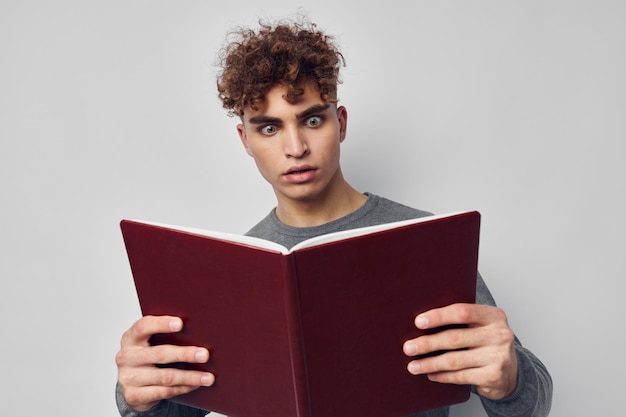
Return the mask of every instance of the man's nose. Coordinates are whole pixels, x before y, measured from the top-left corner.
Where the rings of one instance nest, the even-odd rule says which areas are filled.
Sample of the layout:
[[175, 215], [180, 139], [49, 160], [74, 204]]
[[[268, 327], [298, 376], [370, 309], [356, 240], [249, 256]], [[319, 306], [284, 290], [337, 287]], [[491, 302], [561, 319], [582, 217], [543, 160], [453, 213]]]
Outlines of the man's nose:
[[285, 130], [284, 142], [285, 152], [286, 157], [301, 158], [305, 156], [309, 153], [309, 149], [305, 135], [300, 130], [295, 128]]

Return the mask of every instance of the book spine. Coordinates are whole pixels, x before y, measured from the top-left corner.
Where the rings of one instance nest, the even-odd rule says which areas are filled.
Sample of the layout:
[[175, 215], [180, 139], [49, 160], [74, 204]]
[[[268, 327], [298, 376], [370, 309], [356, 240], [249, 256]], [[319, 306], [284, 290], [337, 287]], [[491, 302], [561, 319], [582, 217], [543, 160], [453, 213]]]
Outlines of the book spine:
[[296, 410], [296, 417], [310, 417], [309, 393], [307, 373], [305, 358], [305, 349], [302, 331], [300, 301], [297, 274], [297, 270], [295, 264], [295, 255], [292, 253], [283, 257], [283, 282], [287, 331], [290, 347], [290, 355]]

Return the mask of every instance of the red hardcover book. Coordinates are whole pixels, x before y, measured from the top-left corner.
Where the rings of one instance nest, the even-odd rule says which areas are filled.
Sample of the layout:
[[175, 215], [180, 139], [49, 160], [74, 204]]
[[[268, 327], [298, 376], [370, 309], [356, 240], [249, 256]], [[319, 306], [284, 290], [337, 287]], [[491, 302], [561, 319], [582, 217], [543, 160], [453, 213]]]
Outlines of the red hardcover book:
[[184, 319], [184, 330], [178, 334], [154, 335], [152, 343], [206, 346], [212, 354], [207, 364], [176, 364], [172, 366], [210, 371], [216, 375], [216, 384], [176, 397], [173, 401], [235, 417], [325, 417], [348, 416], [373, 417], [403, 417], [426, 410], [465, 401], [469, 396], [469, 387], [431, 382], [424, 376], [413, 376], [405, 369], [409, 360], [402, 351], [403, 342], [425, 333], [414, 326], [414, 317], [423, 311], [457, 302], [474, 302], [479, 242], [480, 213], [473, 211], [430, 217], [337, 233], [312, 239], [289, 250], [270, 242], [228, 234], [127, 220], [120, 223], [143, 315], [176, 315]]

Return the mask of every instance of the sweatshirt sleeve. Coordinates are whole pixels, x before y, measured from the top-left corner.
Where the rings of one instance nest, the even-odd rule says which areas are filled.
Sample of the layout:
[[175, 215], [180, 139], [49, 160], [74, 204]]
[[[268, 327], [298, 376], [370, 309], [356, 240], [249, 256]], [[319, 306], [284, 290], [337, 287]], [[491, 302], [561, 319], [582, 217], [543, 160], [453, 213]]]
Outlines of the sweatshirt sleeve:
[[131, 409], [124, 399], [119, 384], [116, 384], [116, 402], [121, 417], [203, 417], [209, 413], [203, 410], [165, 400], [160, 401], [156, 406], [148, 410], [141, 412], [135, 411]]
[[[551, 376], [542, 362], [529, 350], [523, 346], [516, 336], [515, 345], [518, 361], [518, 378], [516, 388], [513, 393], [501, 400], [491, 400], [480, 396], [483, 406], [489, 417], [543, 417], [548, 416], [551, 407], [553, 386]], [[477, 289], [476, 302], [480, 304], [497, 305], [479, 273], [477, 280]]]

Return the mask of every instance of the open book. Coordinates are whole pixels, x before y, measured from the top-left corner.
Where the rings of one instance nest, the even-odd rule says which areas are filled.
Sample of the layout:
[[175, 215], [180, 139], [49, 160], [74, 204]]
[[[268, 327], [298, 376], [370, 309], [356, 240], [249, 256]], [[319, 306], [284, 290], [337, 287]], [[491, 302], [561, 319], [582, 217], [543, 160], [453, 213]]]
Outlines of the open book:
[[124, 219], [121, 227], [143, 315], [174, 315], [182, 317], [185, 324], [182, 333], [153, 336], [153, 343], [204, 346], [211, 351], [208, 364], [174, 364], [180, 368], [206, 370], [216, 374], [216, 384], [172, 399], [178, 402], [236, 417], [333, 417], [337, 416], [402, 417], [422, 411], [464, 401], [469, 397], [469, 387], [435, 383], [422, 376], [413, 376], [405, 369], [409, 359], [402, 352], [403, 342], [425, 333], [413, 325], [414, 316], [424, 311], [457, 302], [474, 302], [477, 269], [480, 217], [476, 211], [434, 216], [324, 235], [303, 242], [290, 250], [262, 239]]

